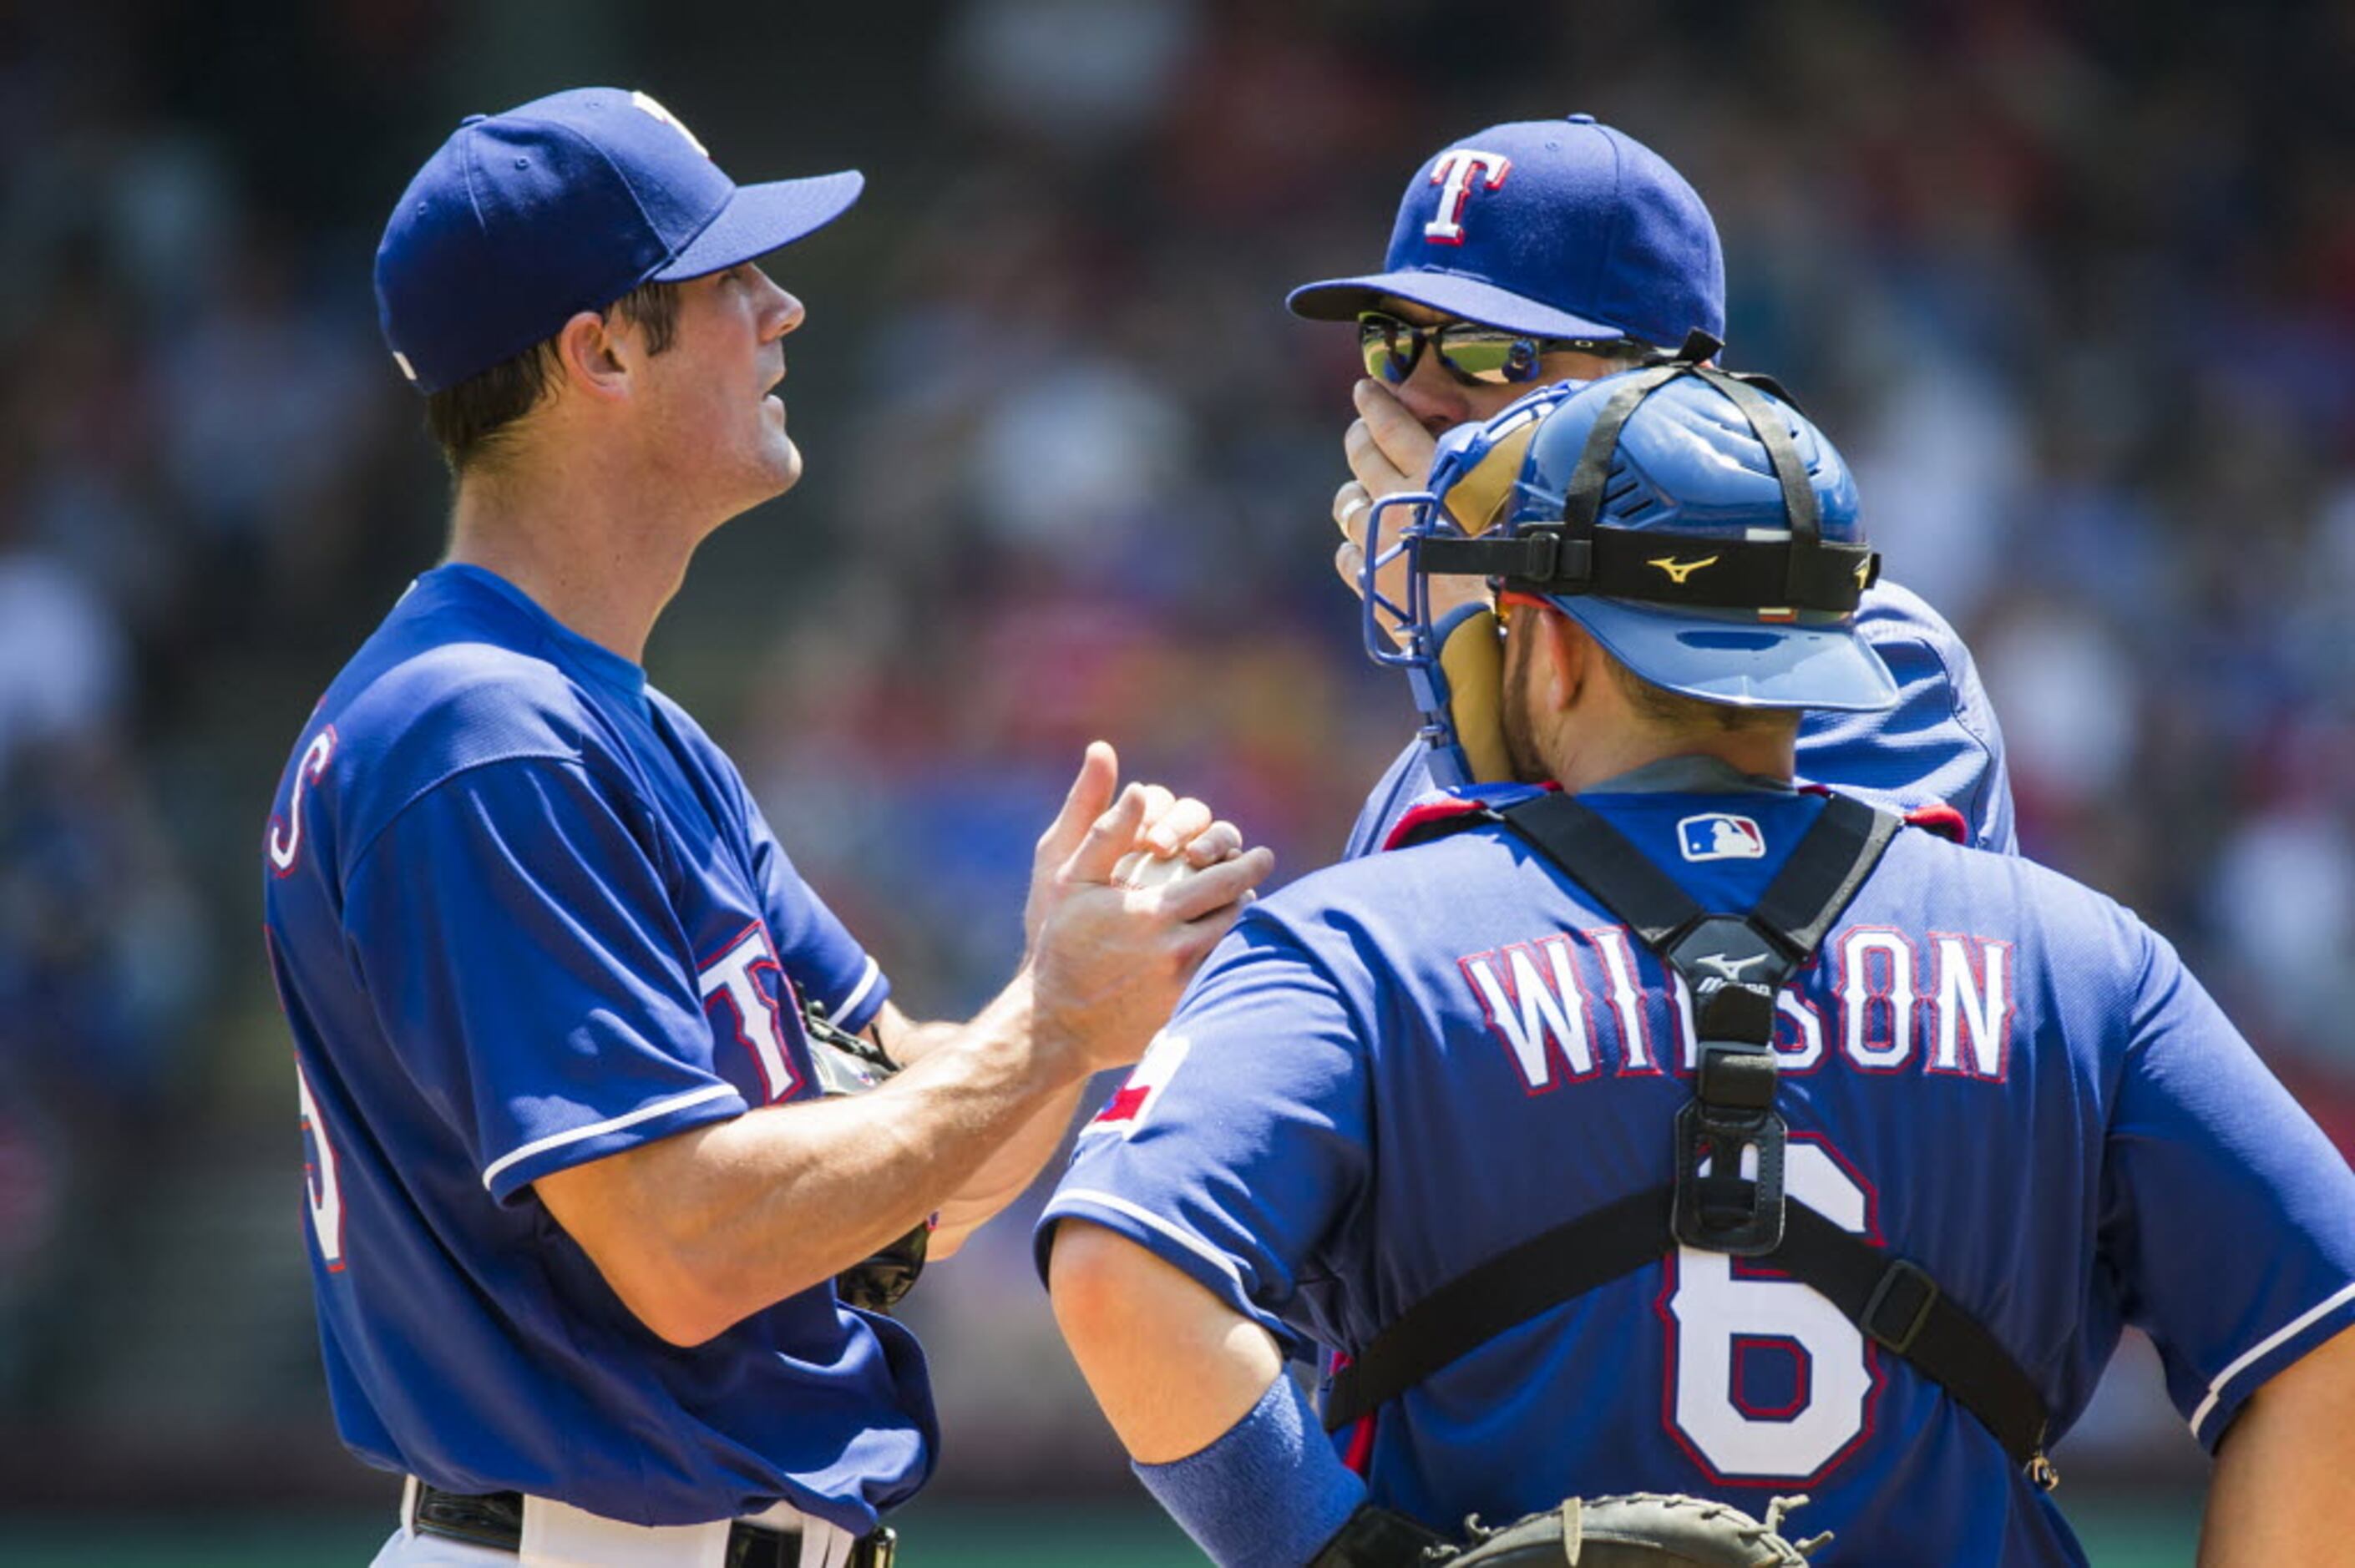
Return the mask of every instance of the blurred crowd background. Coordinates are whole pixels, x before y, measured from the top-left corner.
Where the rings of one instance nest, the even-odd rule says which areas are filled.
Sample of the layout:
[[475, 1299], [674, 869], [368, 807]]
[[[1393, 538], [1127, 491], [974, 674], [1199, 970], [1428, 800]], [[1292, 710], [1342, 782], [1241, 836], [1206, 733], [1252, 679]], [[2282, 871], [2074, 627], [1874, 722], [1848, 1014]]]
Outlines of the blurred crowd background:
[[[1367, 667], [1329, 559], [1354, 343], [1282, 312], [1287, 286], [1376, 264], [1403, 180], [1434, 147], [1492, 122], [1587, 110], [1656, 146], [1695, 182], [1724, 233], [1734, 364], [1780, 375], [1849, 455], [1891, 569], [1967, 632], [2007, 730], [2026, 851], [2113, 892], [2169, 936], [2345, 1149], [2355, 1139], [2355, 12], [2344, 6], [2090, 0], [1572, 5], [1464, 0], [942, 0], [859, 7], [605, 0], [333, 0], [218, 7], [157, 3], [0, 8], [0, 1507], [389, 1498], [333, 1441], [316, 1362], [300, 1224], [303, 1172], [288, 1046], [259, 954], [257, 852], [273, 779], [325, 681], [438, 547], [446, 482], [375, 332], [368, 263], [390, 199], [459, 117], [592, 80], [653, 91], [742, 178], [865, 168], [863, 206], [770, 269], [810, 306], [783, 390], [809, 478], [715, 538], [656, 637], [649, 667], [733, 749], [790, 849], [924, 1015], [970, 1009], [1009, 970], [1028, 853], [1089, 736], [1241, 821], [1296, 874], [1326, 862], [1410, 719], [1404, 689]], [[1126, 1478], [1053, 1337], [1017, 1217], [927, 1283], [913, 1310], [942, 1371], [950, 1495], [1118, 1490]], [[2073, 1443], [2073, 1481], [2196, 1489], [2199, 1464], [2143, 1353], [2129, 1357]]]

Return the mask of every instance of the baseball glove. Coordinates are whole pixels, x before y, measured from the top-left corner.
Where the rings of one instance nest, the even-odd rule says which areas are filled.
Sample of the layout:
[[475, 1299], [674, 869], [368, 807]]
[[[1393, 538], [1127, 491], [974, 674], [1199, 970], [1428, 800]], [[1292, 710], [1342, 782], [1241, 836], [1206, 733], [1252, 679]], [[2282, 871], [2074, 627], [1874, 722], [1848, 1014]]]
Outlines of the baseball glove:
[[1635, 1494], [1588, 1499], [1571, 1499], [1550, 1512], [1530, 1515], [1506, 1528], [1489, 1531], [1472, 1521], [1473, 1546], [1430, 1554], [1426, 1561], [1454, 1568], [1785, 1568], [1805, 1563], [1808, 1555], [1830, 1541], [1828, 1533], [1795, 1544], [1778, 1532], [1785, 1515], [1806, 1499], [1774, 1499], [1763, 1523], [1728, 1504], [1682, 1495]]

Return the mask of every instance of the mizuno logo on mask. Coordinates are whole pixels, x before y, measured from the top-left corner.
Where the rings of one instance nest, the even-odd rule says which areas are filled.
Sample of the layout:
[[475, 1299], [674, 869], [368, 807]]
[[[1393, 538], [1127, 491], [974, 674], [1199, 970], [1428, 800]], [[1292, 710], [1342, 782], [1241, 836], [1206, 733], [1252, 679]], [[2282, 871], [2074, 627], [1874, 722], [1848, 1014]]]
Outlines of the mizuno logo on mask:
[[1721, 556], [1711, 556], [1688, 562], [1670, 557], [1663, 557], [1648, 560], [1646, 564], [1655, 567], [1664, 571], [1673, 583], [1682, 585], [1692, 573], [1718, 562]]

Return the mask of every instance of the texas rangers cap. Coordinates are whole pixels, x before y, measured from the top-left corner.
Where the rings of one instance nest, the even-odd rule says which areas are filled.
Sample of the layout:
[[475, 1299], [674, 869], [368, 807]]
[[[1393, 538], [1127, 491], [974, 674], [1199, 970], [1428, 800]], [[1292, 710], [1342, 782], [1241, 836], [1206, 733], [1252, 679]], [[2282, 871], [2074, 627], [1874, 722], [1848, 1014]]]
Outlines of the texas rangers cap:
[[1723, 339], [1724, 286], [1721, 246], [1710, 214], [1692, 186], [1668, 163], [1640, 143], [1584, 113], [1493, 126], [1441, 150], [1416, 174], [1401, 200], [1382, 272], [1305, 284], [1286, 299], [1294, 313], [1316, 320], [1348, 320], [1388, 297], [1410, 301], [1465, 320], [1545, 336], [1634, 340], [1673, 348], [1695, 327]]
[[864, 185], [858, 171], [740, 186], [716, 166], [698, 141], [656, 101], [644, 93], [608, 87], [564, 90], [493, 116], [470, 115], [423, 165], [394, 208], [377, 253], [374, 275], [381, 328], [399, 368], [420, 391], [431, 394], [456, 385], [551, 336], [576, 313], [605, 307], [644, 283], [697, 277], [752, 259], [815, 231], [850, 207]]

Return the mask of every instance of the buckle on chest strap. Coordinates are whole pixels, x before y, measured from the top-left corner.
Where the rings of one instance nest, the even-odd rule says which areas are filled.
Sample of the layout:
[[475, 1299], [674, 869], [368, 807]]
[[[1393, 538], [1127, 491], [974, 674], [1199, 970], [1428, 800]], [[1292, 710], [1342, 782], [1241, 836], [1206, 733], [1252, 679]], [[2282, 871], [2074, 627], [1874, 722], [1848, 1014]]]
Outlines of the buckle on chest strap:
[[[1757, 1257], [1783, 1245], [1783, 1147], [1788, 1133], [1772, 1109], [1735, 1109], [1696, 1097], [1677, 1113], [1677, 1200], [1669, 1224], [1683, 1245], [1741, 1257]], [[1742, 1150], [1757, 1148], [1757, 1173], [1753, 1181], [1742, 1178]], [[1746, 1050], [1721, 1041], [1704, 1041], [1700, 1058], [1708, 1063], [1710, 1050]], [[1774, 1091], [1774, 1065], [1766, 1065], [1766, 1086]]]
[[1906, 1355], [1923, 1329], [1940, 1298], [1941, 1288], [1926, 1272], [1902, 1258], [1892, 1258], [1873, 1289], [1858, 1320], [1858, 1327], [1871, 1339], [1898, 1356]]

